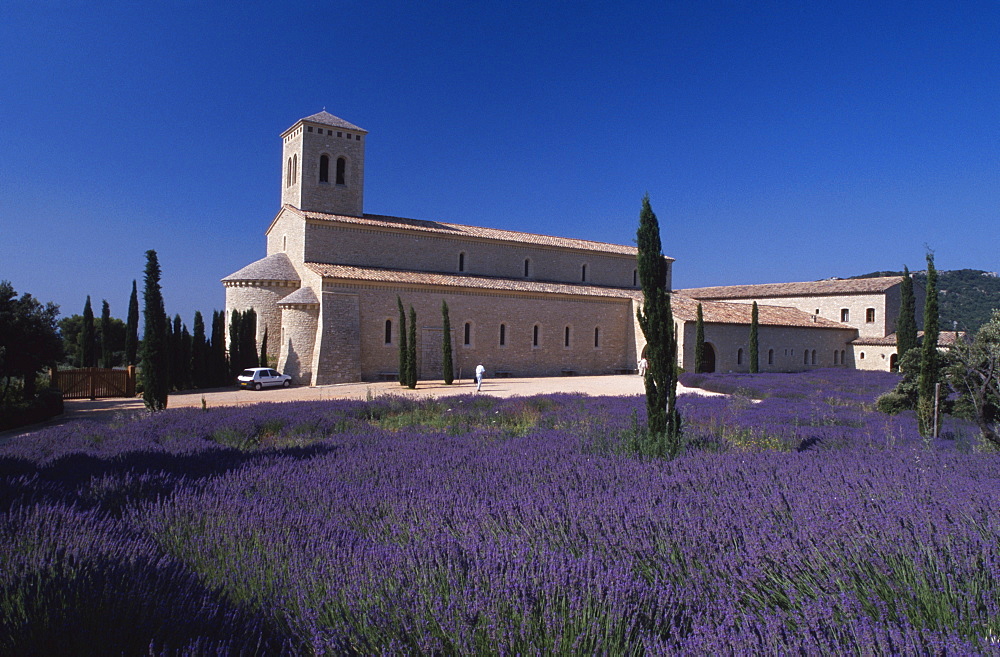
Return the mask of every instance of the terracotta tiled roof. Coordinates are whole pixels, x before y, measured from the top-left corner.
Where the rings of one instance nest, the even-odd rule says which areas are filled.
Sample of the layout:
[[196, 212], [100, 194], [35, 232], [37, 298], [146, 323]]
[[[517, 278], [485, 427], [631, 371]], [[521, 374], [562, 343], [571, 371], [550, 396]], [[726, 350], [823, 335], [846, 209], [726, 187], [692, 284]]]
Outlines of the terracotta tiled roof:
[[427, 232], [461, 238], [475, 238], [534, 245], [631, 256], [637, 256], [637, 247], [577, 239], [541, 235], [529, 233], [440, 222], [378, 215], [366, 214], [361, 217], [305, 211], [286, 205], [285, 208], [295, 212], [310, 220], [334, 223], [341, 223], [372, 227]]
[[[758, 305], [758, 324], [762, 326], [780, 326], [830, 329], [857, 330], [852, 327], [816, 316], [794, 308], [778, 306]], [[704, 323], [733, 324], [750, 326], [751, 321], [752, 305], [744, 303], [733, 303], [706, 301], [701, 301]], [[672, 295], [672, 311], [676, 319], [692, 322], [696, 321], [698, 301], [678, 292]]]
[[724, 286], [683, 289], [678, 292], [695, 299], [710, 300], [743, 299], [829, 295], [867, 294], [883, 292], [901, 282], [902, 276], [855, 279], [840, 279], [809, 282]]
[[363, 133], [367, 133], [367, 131], [359, 127], [329, 113], [325, 110], [300, 120], [351, 130]]
[[[897, 346], [897, 335], [893, 333], [884, 337], [863, 337], [855, 339], [852, 344], [860, 346]], [[951, 331], [939, 331], [938, 342], [938, 347], [951, 347], [960, 339], [965, 339], [966, 333], [961, 331], [957, 332]], [[923, 331], [918, 331], [918, 342], [922, 340], [924, 333]]]
[[301, 287], [279, 301], [277, 305], [315, 305], [320, 303], [311, 287]]
[[458, 274], [451, 274], [319, 263], [306, 263], [307, 267], [325, 278], [370, 282], [431, 285], [501, 291], [536, 293], [546, 293], [626, 299], [641, 298], [641, 291], [634, 289], [560, 283]]
[[278, 281], [300, 281], [299, 277], [287, 255], [283, 252], [279, 252], [252, 263], [234, 273], [223, 278], [221, 282], [273, 280]]

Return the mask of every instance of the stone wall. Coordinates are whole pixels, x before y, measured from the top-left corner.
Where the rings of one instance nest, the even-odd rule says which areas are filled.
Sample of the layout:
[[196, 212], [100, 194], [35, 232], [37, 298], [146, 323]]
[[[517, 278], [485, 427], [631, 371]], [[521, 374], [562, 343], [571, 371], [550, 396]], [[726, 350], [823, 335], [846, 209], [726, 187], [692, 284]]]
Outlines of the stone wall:
[[[305, 261], [437, 272], [460, 273], [528, 280], [541, 280], [636, 288], [633, 284], [636, 261], [635, 256], [607, 254], [513, 243], [470, 239], [454, 239], [431, 233], [379, 230], [318, 221], [307, 223]], [[529, 276], [524, 276], [525, 259], [529, 260]], [[586, 281], [583, 280], [583, 266], [586, 266]], [[464, 267], [460, 272], [460, 253]]]
[[225, 317], [227, 346], [229, 337], [229, 328], [232, 310], [246, 311], [253, 308], [257, 315], [257, 331], [255, 339], [258, 351], [262, 340], [265, 324], [268, 332], [268, 356], [276, 361], [280, 354], [281, 342], [278, 338], [281, 334], [282, 319], [280, 310], [277, 304], [280, 300], [300, 287], [297, 282], [283, 281], [229, 281], [224, 284], [226, 295], [226, 310]]
[[[849, 315], [846, 324], [857, 329], [860, 337], [883, 337], [894, 331], [899, 311], [898, 285], [885, 293], [791, 297], [784, 297], [728, 300], [728, 302], [751, 303], [754, 299], [760, 305], [793, 307], [810, 314], [817, 314], [822, 318], [837, 322], [842, 322], [842, 313], [845, 309]], [[875, 314], [873, 320], [869, 321], [869, 309]]]
[[293, 376], [292, 381], [297, 385], [311, 385], [313, 376], [313, 358], [319, 322], [319, 305], [310, 305], [282, 306], [282, 325], [279, 343], [281, 350], [277, 366], [280, 372]]
[[[364, 168], [364, 153], [365, 135], [354, 131], [315, 124], [302, 124], [292, 129], [283, 139], [282, 188], [282, 202], [304, 210], [360, 216], [363, 212]], [[345, 184], [336, 184], [337, 159], [341, 157], [346, 159]], [[329, 157], [328, 182], [320, 182], [320, 157], [325, 154]], [[291, 186], [287, 185], [289, 158], [297, 158], [297, 175]]]
[[[360, 340], [361, 330], [360, 317], [361, 301], [358, 293], [324, 290], [322, 294], [315, 348], [312, 361], [312, 385], [321, 385], [357, 381], [361, 378], [361, 359]], [[365, 307], [370, 302], [366, 298]]]

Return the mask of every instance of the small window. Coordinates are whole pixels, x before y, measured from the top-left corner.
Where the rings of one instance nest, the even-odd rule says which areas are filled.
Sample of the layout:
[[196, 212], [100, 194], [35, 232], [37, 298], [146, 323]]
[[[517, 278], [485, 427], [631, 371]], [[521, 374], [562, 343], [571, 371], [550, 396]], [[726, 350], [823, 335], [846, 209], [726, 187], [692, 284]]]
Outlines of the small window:
[[287, 251], [287, 235], [283, 235], [282, 240], [282, 251], [285, 252]]
[[309, 133], [313, 132], [313, 127], [309, 126], [308, 125], [307, 130]]
[[292, 159], [288, 157], [286, 165], [286, 187], [290, 187], [292, 183]]
[[564, 332], [564, 347], [569, 347], [570, 345], [570, 327], [566, 325]]
[[329, 183], [329, 156], [325, 154], [320, 157], [319, 174], [319, 182], [324, 183]]
[[769, 349], [768, 354], [768, 365], [773, 365], [774, 363], [774, 351], [773, 349]]
[[841, 311], [841, 320], [839, 321], [846, 323], [850, 321], [850, 314], [849, 309], [843, 308]]
[[467, 346], [471, 345], [471, 323], [467, 322], [464, 325], [464, 345]]
[[866, 323], [875, 323], [875, 308], [866, 308]]
[[534, 324], [533, 329], [533, 334], [532, 343], [533, 347], [539, 347], [539, 326]]
[[737, 365], [742, 365], [743, 361], [743, 349], [739, 348], [737, 352]]
[[833, 355], [833, 364], [838, 366], [839, 362], [839, 352], [838, 350], [834, 350]]
[[600, 345], [600, 331], [599, 327], [595, 327], [594, 332], [594, 347], [599, 349]]
[[458, 272], [465, 272], [465, 252], [460, 252], [458, 260]]
[[338, 157], [336, 165], [336, 184], [341, 185], [346, 184], [346, 159], [343, 157]]
[[292, 184], [295, 184], [297, 181], [297, 154], [294, 154], [292, 160]]
[[524, 277], [527, 277], [526, 278], [530, 276], [530, 259], [525, 259], [524, 262]]
[[385, 329], [384, 340], [385, 344], [392, 344], [392, 321], [387, 319], [385, 322]]
[[811, 353], [811, 363], [812, 365], [816, 365], [817, 359], [817, 354], [816, 350], [812, 350]]
[[327, 134], [328, 136], [332, 136], [333, 132], [332, 130], [327, 130]]
[[633, 287], [637, 287], [637, 270], [633, 270], [633, 278], [632, 283]]
[[501, 324], [499, 328], [499, 346], [505, 346], [505, 328], [506, 330], [505, 324]]
[[808, 350], [804, 350], [804, 360], [803, 364], [808, 365], [809, 363], [809, 352]]
[[820, 313], [820, 309], [816, 308], [814, 313], [815, 315], [819, 315]]
[[587, 278], [587, 266], [585, 263], [581, 268], [581, 281], [586, 282]]
[[860, 360], [864, 360], [865, 358], [865, 352], [860, 352], [859, 357]]

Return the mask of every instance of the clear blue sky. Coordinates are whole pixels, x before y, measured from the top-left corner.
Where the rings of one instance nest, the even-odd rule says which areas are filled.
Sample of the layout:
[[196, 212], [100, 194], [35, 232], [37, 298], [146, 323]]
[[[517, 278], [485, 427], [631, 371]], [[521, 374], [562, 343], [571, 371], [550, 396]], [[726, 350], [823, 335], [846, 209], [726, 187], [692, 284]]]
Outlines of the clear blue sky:
[[85, 296], [110, 301], [113, 315], [124, 318], [132, 279], [141, 285], [146, 249], [159, 251], [167, 310], [191, 326], [195, 309], [209, 315], [225, 303], [220, 278], [265, 255], [264, 231], [280, 206], [280, 133], [300, 118], [325, 109], [367, 130], [365, 210], [369, 212], [633, 244], [641, 198], [647, 191], [660, 221], [664, 253], [675, 258], [675, 287], [809, 280], [924, 265], [925, 244], [935, 249], [938, 268], [1000, 270], [1000, 3], [995, 0], [924, 2], [382, 2], [74, 2], [7, 0], [0, 4], [0, 279], [61, 307], [64, 315], [82, 312]]

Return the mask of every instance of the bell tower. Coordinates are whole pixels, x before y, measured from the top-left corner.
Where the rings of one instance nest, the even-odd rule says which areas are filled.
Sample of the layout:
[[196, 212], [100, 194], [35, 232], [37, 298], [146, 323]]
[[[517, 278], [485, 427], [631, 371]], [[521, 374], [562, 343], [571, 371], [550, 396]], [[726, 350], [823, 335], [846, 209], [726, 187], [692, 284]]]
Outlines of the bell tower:
[[283, 142], [282, 186], [282, 204], [288, 204], [305, 211], [354, 216], [363, 216], [364, 153], [367, 131], [324, 111], [301, 119], [281, 135]]

